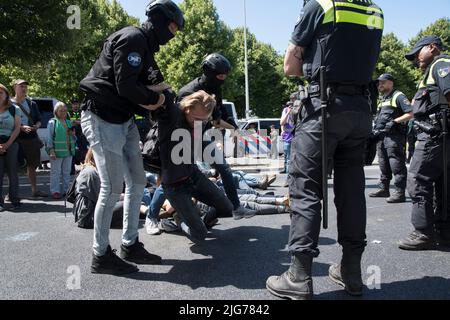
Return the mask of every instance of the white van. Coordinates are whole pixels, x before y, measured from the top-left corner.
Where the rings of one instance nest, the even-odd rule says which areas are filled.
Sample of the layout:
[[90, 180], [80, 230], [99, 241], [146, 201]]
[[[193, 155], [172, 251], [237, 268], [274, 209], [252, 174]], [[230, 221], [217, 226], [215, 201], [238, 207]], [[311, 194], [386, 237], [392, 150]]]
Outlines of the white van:
[[36, 103], [41, 114], [41, 127], [37, 131], [39, 137], [45, 145], [41, 150], [41, 162], [47, 162], [50, 160], [48, 155], [46, 151], [46, 145], [48, 136], [48, 132], [47, 127], [49, 120], [54, 117], [54, 112], [53, 114], [54, 107], [58, 102], [58, 100], [54, 98], [31, 98]]
[[[284, 149], [283, 142], [281, 136], [281, 127], [279, 118], [261, 118], [263, 119], [255, 118], [247, 120], [240, 120], [240, 131], [242, 132], [244, 131], [251, 132], [250, 129], [254, 129], [258, 135], [262, 135], [266, 137], [270, 138], [271, 127], [273, 124], [278, 131], [279, 129], [278, 148], [278, 153], [283, 155]], [[265, 153], [260, 147], [259, 152], [261, 153]], [[269, 150], [265, 150], [266, 152]]]

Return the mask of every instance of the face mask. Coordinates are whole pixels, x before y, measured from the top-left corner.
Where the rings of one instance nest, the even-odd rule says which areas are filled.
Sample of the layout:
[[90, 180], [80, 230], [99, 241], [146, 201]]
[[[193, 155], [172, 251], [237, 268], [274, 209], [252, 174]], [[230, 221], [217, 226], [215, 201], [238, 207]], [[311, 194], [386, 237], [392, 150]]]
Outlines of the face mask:
[[224, 84], [225, 80], [221, 80], [217, 78], [215, 73], [213, 72], [206, 72], [204, 76], [205, 81], [212, 87], [216, 88], [220, 87]]
[[159, 44], [160, 45], [164, 45], [168, 43], [171, 39], [175, 37], [175, 36], [169, 29], [169, 23], [170, 23], [166, 18], [159, 14], [155, 14], [150, 19], [152, 23], [154, 32], [156, 37]]

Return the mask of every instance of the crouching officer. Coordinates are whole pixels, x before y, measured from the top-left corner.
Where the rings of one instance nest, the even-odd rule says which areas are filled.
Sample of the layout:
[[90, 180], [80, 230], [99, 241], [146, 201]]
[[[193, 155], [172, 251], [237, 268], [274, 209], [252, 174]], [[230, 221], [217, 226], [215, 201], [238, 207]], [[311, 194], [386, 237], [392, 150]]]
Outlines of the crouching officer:
[[[394, 79], [392, 75], [388, 74], [383, 74], [378, 79], [378, 86], [379, 92], [383, 95], [378, 106], [378, 113], [375, 121], [374, 136], [379, 136], [380, 141], [377, 144], [377, 151], [381, 173], [379, 189], [369, 194], [370, 197], [386, 197], [388, 203], [401, 203], [406, 201], [405, 193], [407, 177], [406, 158], [405, 150], [406, 144], [407, 122], [413, 117], [411, 104], [405, 95], [401, 92], [394, 89]], [[395, 178], [395, 193], [390, 197], [389, 185], [393, 174]]]
[[[441, 203], [435, 203], [434, 198], [439, 202], [445, 197], [450, 198], [448, 193], [444, 194], [444, 166], [449, 167], [448, 154], [444, 155], [444, 143], [446, 139], [447, 151], [450, 146], [448, 140], [442, 133], [448, 129], [443, 119], [448, 118], [450, 100], [450, 56], [442, 53], [442, 40], [436, 36], [427, 36], [416, 43], [411, 52], [406, 55], [406, 59], [413, 61], [424, 72], [424, 76], [419, 85], [417, 93], [414, 98], [413, 109], [418, 136], [418, 143], [412, 159], [408, 176], [408, 191], [412, 200], [412, 223], [415, 230], [409, 235], [398, 243], [399, 248], [406, 250], [425, 250], [435, 248], [437, 244], [442, 245], [450, 245], [450, 229], [449, 212], [443, 212]], [[447, 191], [449, 185], [447, 180]]]
[[285, 57], [285, 74], [292, 76], [306, 76], [309, 83], [310, 100], [304, 101], [293, 139], [289, 179], [292, 215], [289, 242], [289, 250], [292, 256], [292, 262], [290, 267], [283, 275], [270, 277], [266, 284], [267, 289], [276, 296], [293, 299], [307, 299], [313, 296], [312, 271], [312, 260], [319, 255], [318, 243], [321, 224], [322, 174], [322, 132], [321, 103], [319, 85], [319, 70], [322, 65], [326, 67], [326, 88], [329, 94], [327, 110], [328, 114], [328, 130], [327, 135], [328, 159], [333, 159], [335, 201], [337, 213], [338, 242], [343, 246], [343, 256], [340, 264], [333, 265], [328, 272], [332, 280], [345, 287], [346, 291], [353, 295], [362, 295], [361, 259], [366, 243], [366, 222], [365, 179], [363, 167], [363, 158], [366, 143], [372, 128], [372, 115], [368, 95], [368, 86], [379, 54], [384, 23], [382, 10], [370, 1], [357, 1], [309, 0], [305, 5], [295, 29]]
[[[146, 251], [142, 244], [138, 239], [139, 215], [142, 195], [146, 182], [139, 142], [139, 134], [133, 116], [137, 114], [143, 115], [147, 112], [170, 102], [166, 96], [148, 88], [161, 84], [164, 79], [154, 57], [162, 45], [167, 44], [184, 25], [183, 14], [176, 4], [169, 0], [155, 0], [148, 5], [146, 14], [148, 19], [141, 28], [131, 26], [114, 33], [105, 41], [102, 52], [89, 73], [79, 86], [86, 95], [82, 108], [83, 112], [81, 122], [83, 132], [87, 138], [93, 151], [101, 182], [101, 188], [94, 215], [94, 239], [91, 272], [118, 275], [136, 272], [138, 268], [129, 262], [140, 264], [156, 264], [161, 262], [161, 258]], [[121, 258], [117, 257], [109, 244], [109, 231], [114, 207], [122, 193], [124, 179], [126, 185], [124, 205], [124, 227], [120, 252]]]

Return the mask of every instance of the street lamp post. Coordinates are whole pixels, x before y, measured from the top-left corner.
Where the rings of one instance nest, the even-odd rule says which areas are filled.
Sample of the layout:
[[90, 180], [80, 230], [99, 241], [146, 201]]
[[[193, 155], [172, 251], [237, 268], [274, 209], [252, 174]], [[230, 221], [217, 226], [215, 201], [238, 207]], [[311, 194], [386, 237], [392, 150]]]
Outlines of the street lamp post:
[[246, 119], [250, 119], [250, 112], [249, 93], [249, 89], [248, 68], [248, 62], [247, 41], [247, 32], [246, 11], [246, 0], [244, 0], [244, 41], [245, 61], [245, 79], [246, 109]]

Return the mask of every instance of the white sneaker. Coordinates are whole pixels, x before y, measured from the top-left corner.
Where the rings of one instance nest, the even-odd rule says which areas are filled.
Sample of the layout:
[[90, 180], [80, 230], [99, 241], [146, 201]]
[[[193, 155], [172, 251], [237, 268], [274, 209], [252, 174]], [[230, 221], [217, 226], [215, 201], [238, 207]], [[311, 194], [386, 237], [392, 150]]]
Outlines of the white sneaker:
[[245, 218], [250, 218], [256, 215], [256, 211], [249, 209], [241, 205], [240, 207], [232, 212], [234, 220], [239, 220]]
[[157, 220], [153, 218], [146, 218], [146, 222], [145, 227], [146, 225], [146, 231], [148, 235], [157, 235], [161, 234], [162, 231], [159, 229]]

